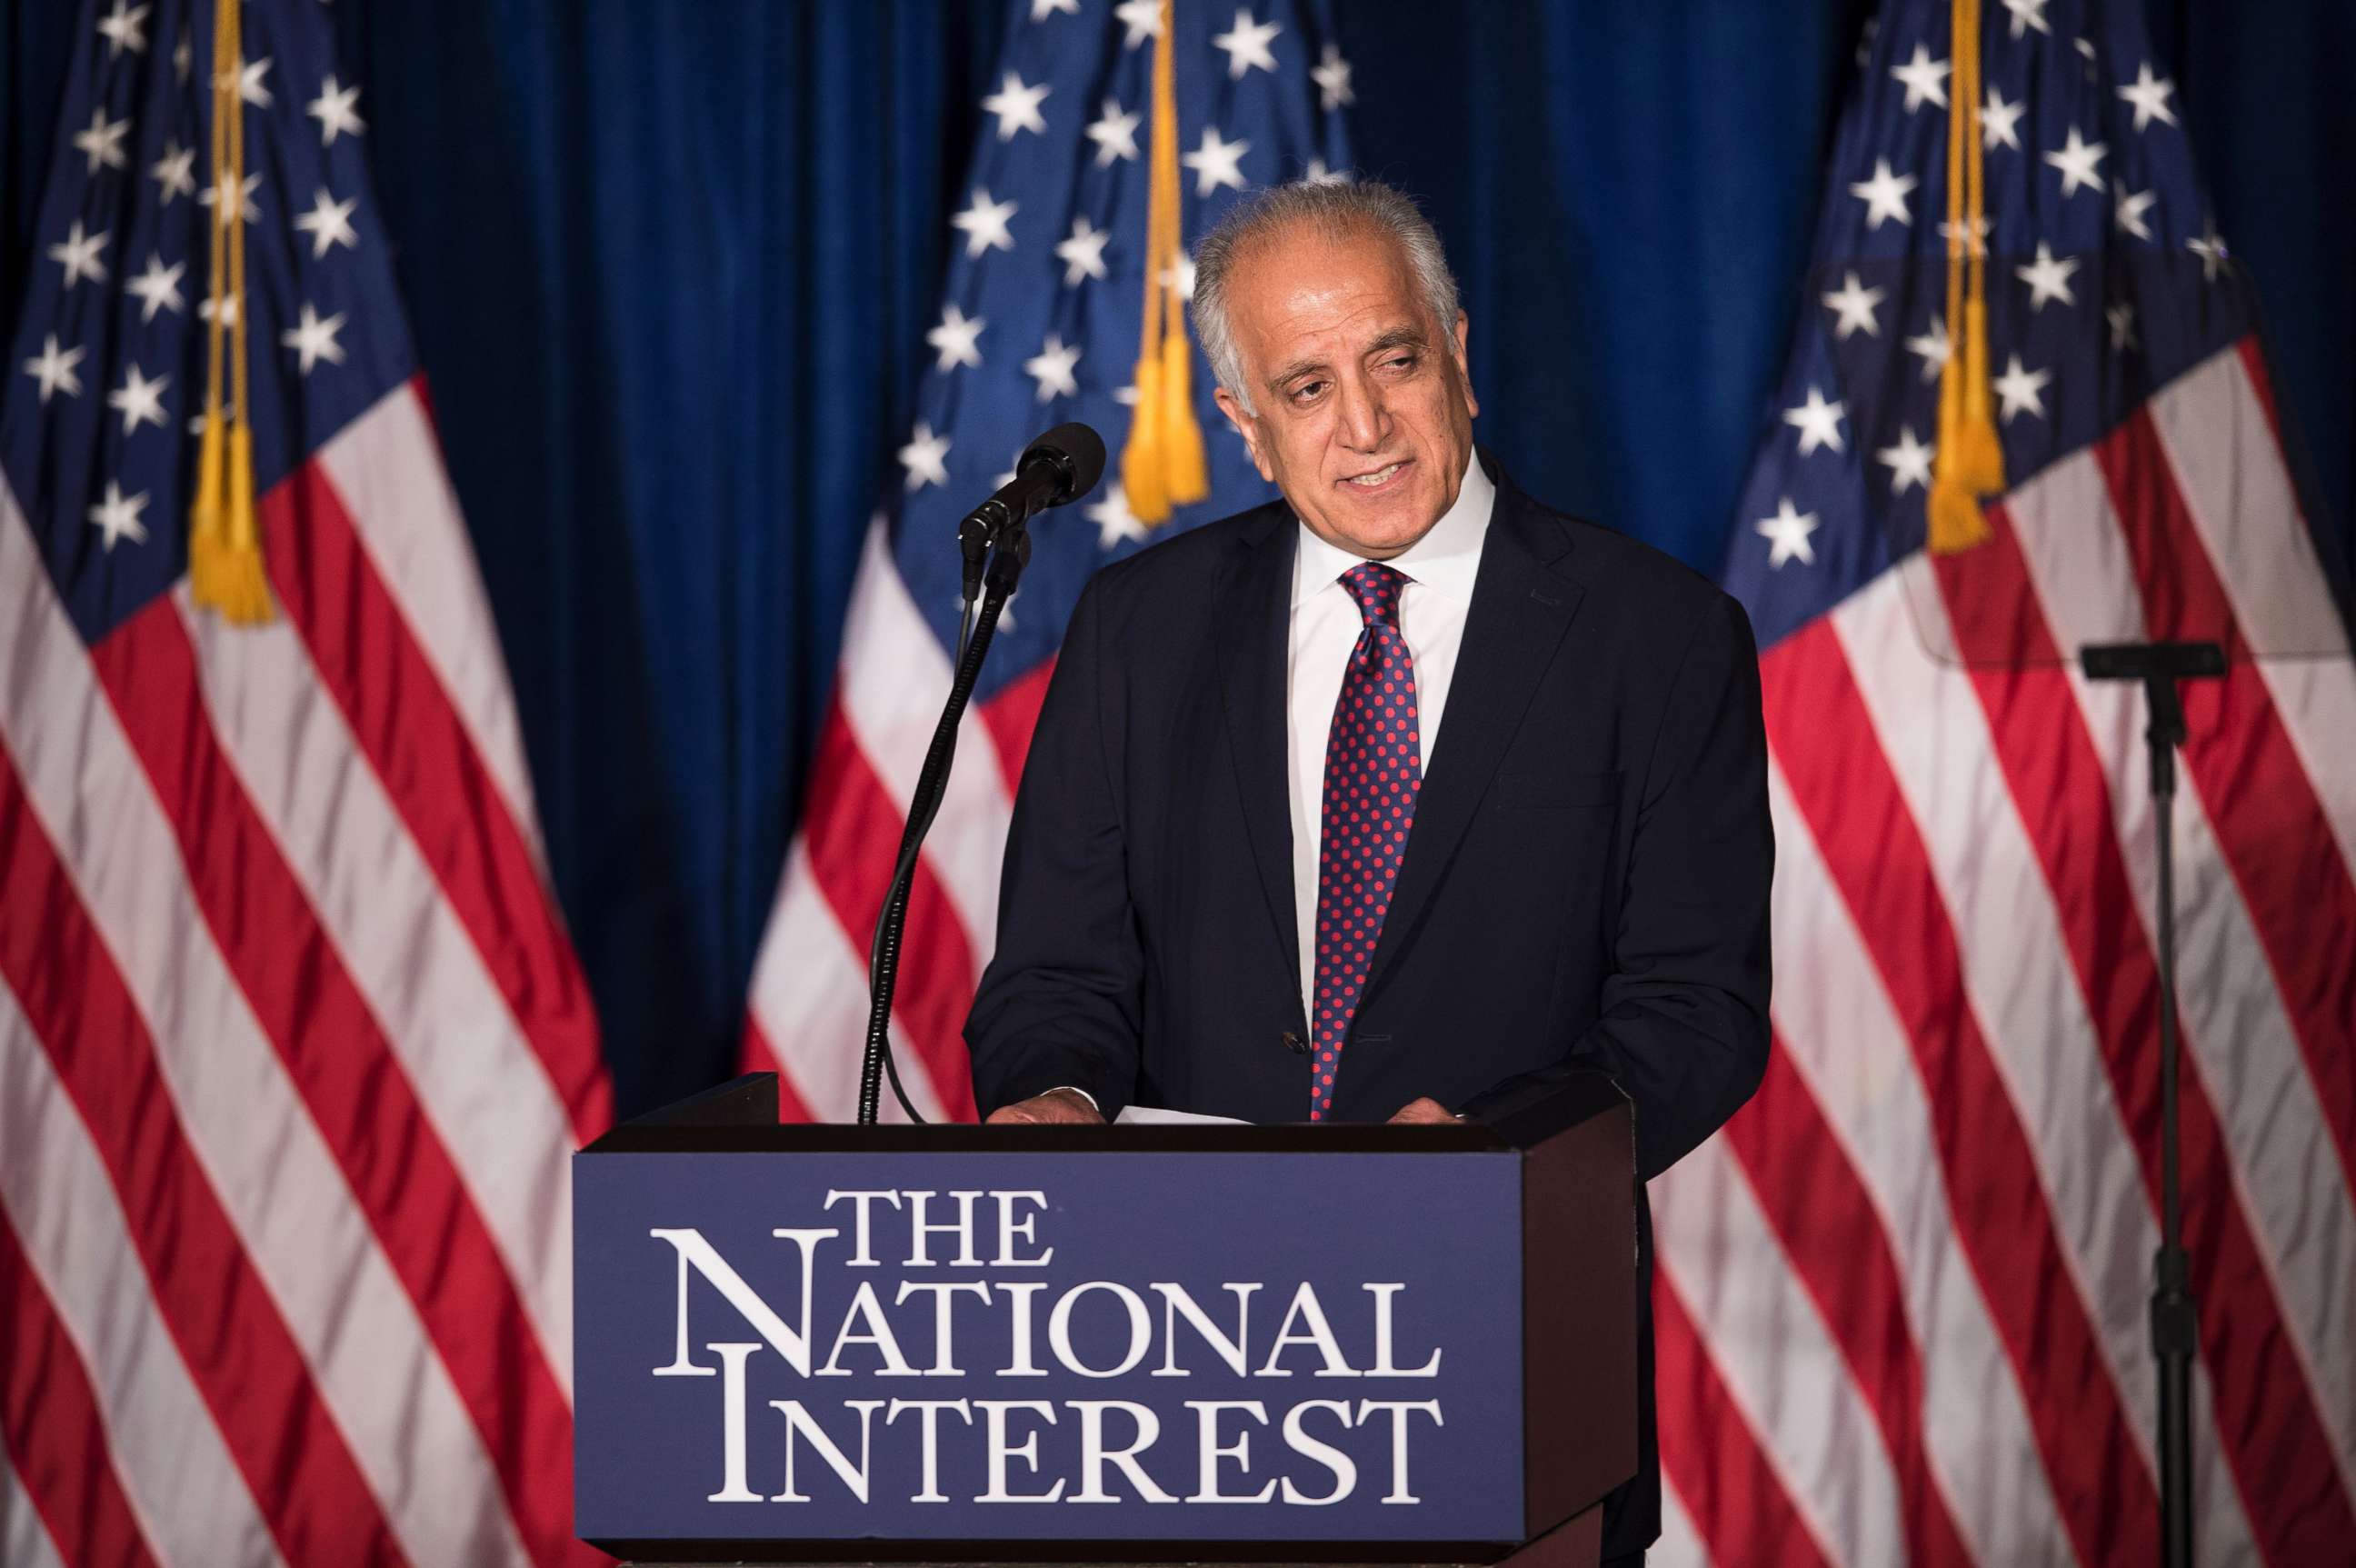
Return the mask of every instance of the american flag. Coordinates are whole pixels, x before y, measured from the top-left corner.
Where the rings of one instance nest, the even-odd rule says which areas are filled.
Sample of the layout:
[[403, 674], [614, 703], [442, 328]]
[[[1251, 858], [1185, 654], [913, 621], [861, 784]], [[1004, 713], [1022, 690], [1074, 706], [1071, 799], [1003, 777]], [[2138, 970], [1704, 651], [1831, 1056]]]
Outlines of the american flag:
[[[84, 5], [39, 219], [37, 268], [8, 353], [0, 413], [0, 1560], [13, 1564], [435, 1564], [597, 1561], [571, 1532], [568, 1151], [608, 1120], [609, 1095], [586, 991], [547, 887], [515, 710], [466, 531], [442, 467], [367, 170], [367, 107], [336, 74], [327, 19], [314, 0], [252, 0], [223, 54], [212, 0], [112, 0]], [[193, 602], [188, 543], [214, 315], [246, 338], [258, 538], [275, 617], [243, 626]], [[246, 278], [215, 307], [214, 227], [242, 223]], [[242, 177], [215, 160], [221, 59], [242, 127]]]
[[[1143, 322], [1156, 50], [1163, 25], [1163, 0], [1012, 0], [1007, 41], [981, 110], [977, 151], [953, 224], [955, 244], [914, 428], [897, 454], [901, 475], [869, 532], [800, 823], [751, 984], [744, 1069], [780, 1071], [788, 1120], [843, 1120], [852, 1114], [867, 1015], [866, 957], [916, 779], [948, 690], [959, 617], [958, 520], [1006, 479], [1030, 437], [1068, 419], [1102, 432], [1114, 456], [1095, 496], [1033, 522], [1034, 556], [1000, 628], [963, 727], [957, 766], [916, 872], [893, 1034], [911, 1099], [927, 1118], [972, 1118], [974, 1106], [961, 1027], [994, 939], [1000, 867], [1012, 799], [1065, 627], [1090, 573], [1169, 532], [1257, 505], [1271, 494], [1211, 402], [1211, 378], [1196, 355], [1194, 398], [1208, 462], [1209, 496], [1150, 528], [1134, 514], [1119, 478]], [[1337, 177], [1347, 166], [1342, 112], [1354, 100], [1350, 70], [1320, 4], [1180, 0], [1171, 38], [1183, 237], [1196, 238], [1249, 188], [1289, 179]], [[1181, 256], [1169, 270], [1183, 291], [1192, 270]]]
[[1671, 1505], [1662, 1562], [1800, 1564], [2148, 1563], [2158, 1560], [2156, 1374], [2146, 1311], [2159, 1228], [2154, 822], [2137, 688], [2083, 680], [2072, 661], [2083, 642], [2216, 637], [2237, 650], [2227, 678], [2190, 683], [2177, 832], [2187, 1237], [2201, 1316], [2192, 1431], [2200, 1562], [2356, 1563], [2356, 677], [2327, 547], [2299, 502], [2251, 304], [2197, 180], [2184, 110], [2131, 3], [1991, 0], [1977, 33], [1990, 388], [2007, 482], [1985, 508], [1986, 541], [1954, 552], [1925, 549], [1942, 373], [1965, 336], [1947, 312], [1948, 193], [1950, 97], [1963, 76], [1945, 3], [1887, 5], [1837, 137], [1802, 317], [1742, 497], [1726, 575], [1759, 630], [1777, 839], [1773, 1059], [1756, 1101], [1655, 1186], [1661, 1449]]

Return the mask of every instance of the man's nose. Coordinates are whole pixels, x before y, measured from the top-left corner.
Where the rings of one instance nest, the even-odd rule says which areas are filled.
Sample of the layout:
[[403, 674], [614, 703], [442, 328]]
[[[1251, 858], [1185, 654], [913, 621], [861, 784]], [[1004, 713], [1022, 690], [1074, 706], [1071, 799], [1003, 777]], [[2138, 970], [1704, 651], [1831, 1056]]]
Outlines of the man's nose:
[[1344, 444], [1353, 450], [1371, 453], [1379, 450], [1387, 436], [1388, 416], [1378, 390], [1364, 377], [1344, 376], [1338, 384], [1340, 433]]

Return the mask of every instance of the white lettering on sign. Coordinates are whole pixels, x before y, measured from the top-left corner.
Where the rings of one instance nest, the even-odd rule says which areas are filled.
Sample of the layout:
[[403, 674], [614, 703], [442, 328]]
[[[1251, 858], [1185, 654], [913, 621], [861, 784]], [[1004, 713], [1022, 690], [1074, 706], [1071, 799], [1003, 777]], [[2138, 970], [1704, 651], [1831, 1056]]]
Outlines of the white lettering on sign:
[[[695, 1228], [654, 1228], [648, 1234], [670, 1248], [675, 1280], [670, 1359], [651, 1375], [718, 1379], [716, 1503], [808, 1503], [819, 1496], [868, 1503], [881, 1478], [912, 1503], [1333, 1507], [1382, 1481], [1381, 1503], [1418, 1505], [1410, 1460], [1418, 1434], [1445, 1425], [1440, 1399], [1301, 1399], [1288, 1404], [1248, 1397], [1186, 1399], [1176, 1412], [1126, 1399], [766, 1398], [777, 1378], [1009, 1379], [1152, 1377], [1248, 1384], [1306, 1373], [1315, 1379], [1437, 1380], [1443, 1348], [1415, 1334], [1408, 1283], [1377, 1281], [1328, 1302], [1311, 1280], [1182, 1283], [991, 1278], [996, 1270], [1035, 1271], [1055, 1257], [1039, 1227], [1055, 1210], [1040, 1189], [828, 1189], [821, 1207], [845, 1227], [774, 1229], [777, 1251], [729, 1259]], [[972, 1270], [980, 1276], [902, 1280], [889, 1293], [836, 1270]], [[782, 1489], [764, 1494], [754, 1474], [782, 1477]]]

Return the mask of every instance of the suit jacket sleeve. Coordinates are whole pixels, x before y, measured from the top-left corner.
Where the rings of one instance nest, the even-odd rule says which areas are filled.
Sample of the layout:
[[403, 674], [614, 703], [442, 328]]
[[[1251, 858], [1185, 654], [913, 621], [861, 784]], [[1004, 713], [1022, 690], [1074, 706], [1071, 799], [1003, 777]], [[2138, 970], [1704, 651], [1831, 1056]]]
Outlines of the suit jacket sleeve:
[[1602, 988], [1598, 1019], [1555, 1066], [1495, 1085], [1462, 1108], [1473, 1117], [1499, 1115], [1547, 1094], [1570, 1071], [1598, 1069], [1610, 1075], [1634, 1103], [1639, 1176], [1650, 1180], [1709, 1135], [1751, 1096], [1764, 1071], [1769, 1038], [1769, 905], [1773, 851], [1757, 656], [1747, 618], [1737, 601], [1719, 594], [1699, 620], [1671, 685], [1640, 793], [1610, 973]]
[[966, 1027], [979, 1110], [983, 1113], [1060, 1086], [1086, 1090], [1108, 1121], [1132, 1099], [1139, 1066], [1143, 956], [1128, 886], [1123, 822], [1113, 782], [1117, 723], [1108, 722], [1107, 695], [1116, 686], [1103, 660], [1101, 597], [1093, 583], [1076, 606], [1041, 713], [1012, 818], [1003, 866], [996, 951], [984, 975]]

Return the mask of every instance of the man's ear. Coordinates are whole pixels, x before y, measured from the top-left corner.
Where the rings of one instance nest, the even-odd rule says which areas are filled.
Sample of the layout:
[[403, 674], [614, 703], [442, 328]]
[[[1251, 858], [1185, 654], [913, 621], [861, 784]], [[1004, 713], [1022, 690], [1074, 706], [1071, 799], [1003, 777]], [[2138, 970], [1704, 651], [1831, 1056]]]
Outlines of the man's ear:
[[1252, 461], [1263, 479], [1273, 483], [1274, 476], [1271, 467], [1263, 456], [1258, 435], [1258, 420], [1244, 410], [1239, 402], [1224, 386], [1215, 389], [1215, 401], [1232, 426], [1244, 440]]
[[1468, 413], [1476, 417], [1480, 412], [1469, 372], [1468, 343], [1469, 317], [1466, 312], [1459, 309], [1452, 328], [1452, 352], [1462, 381]]

